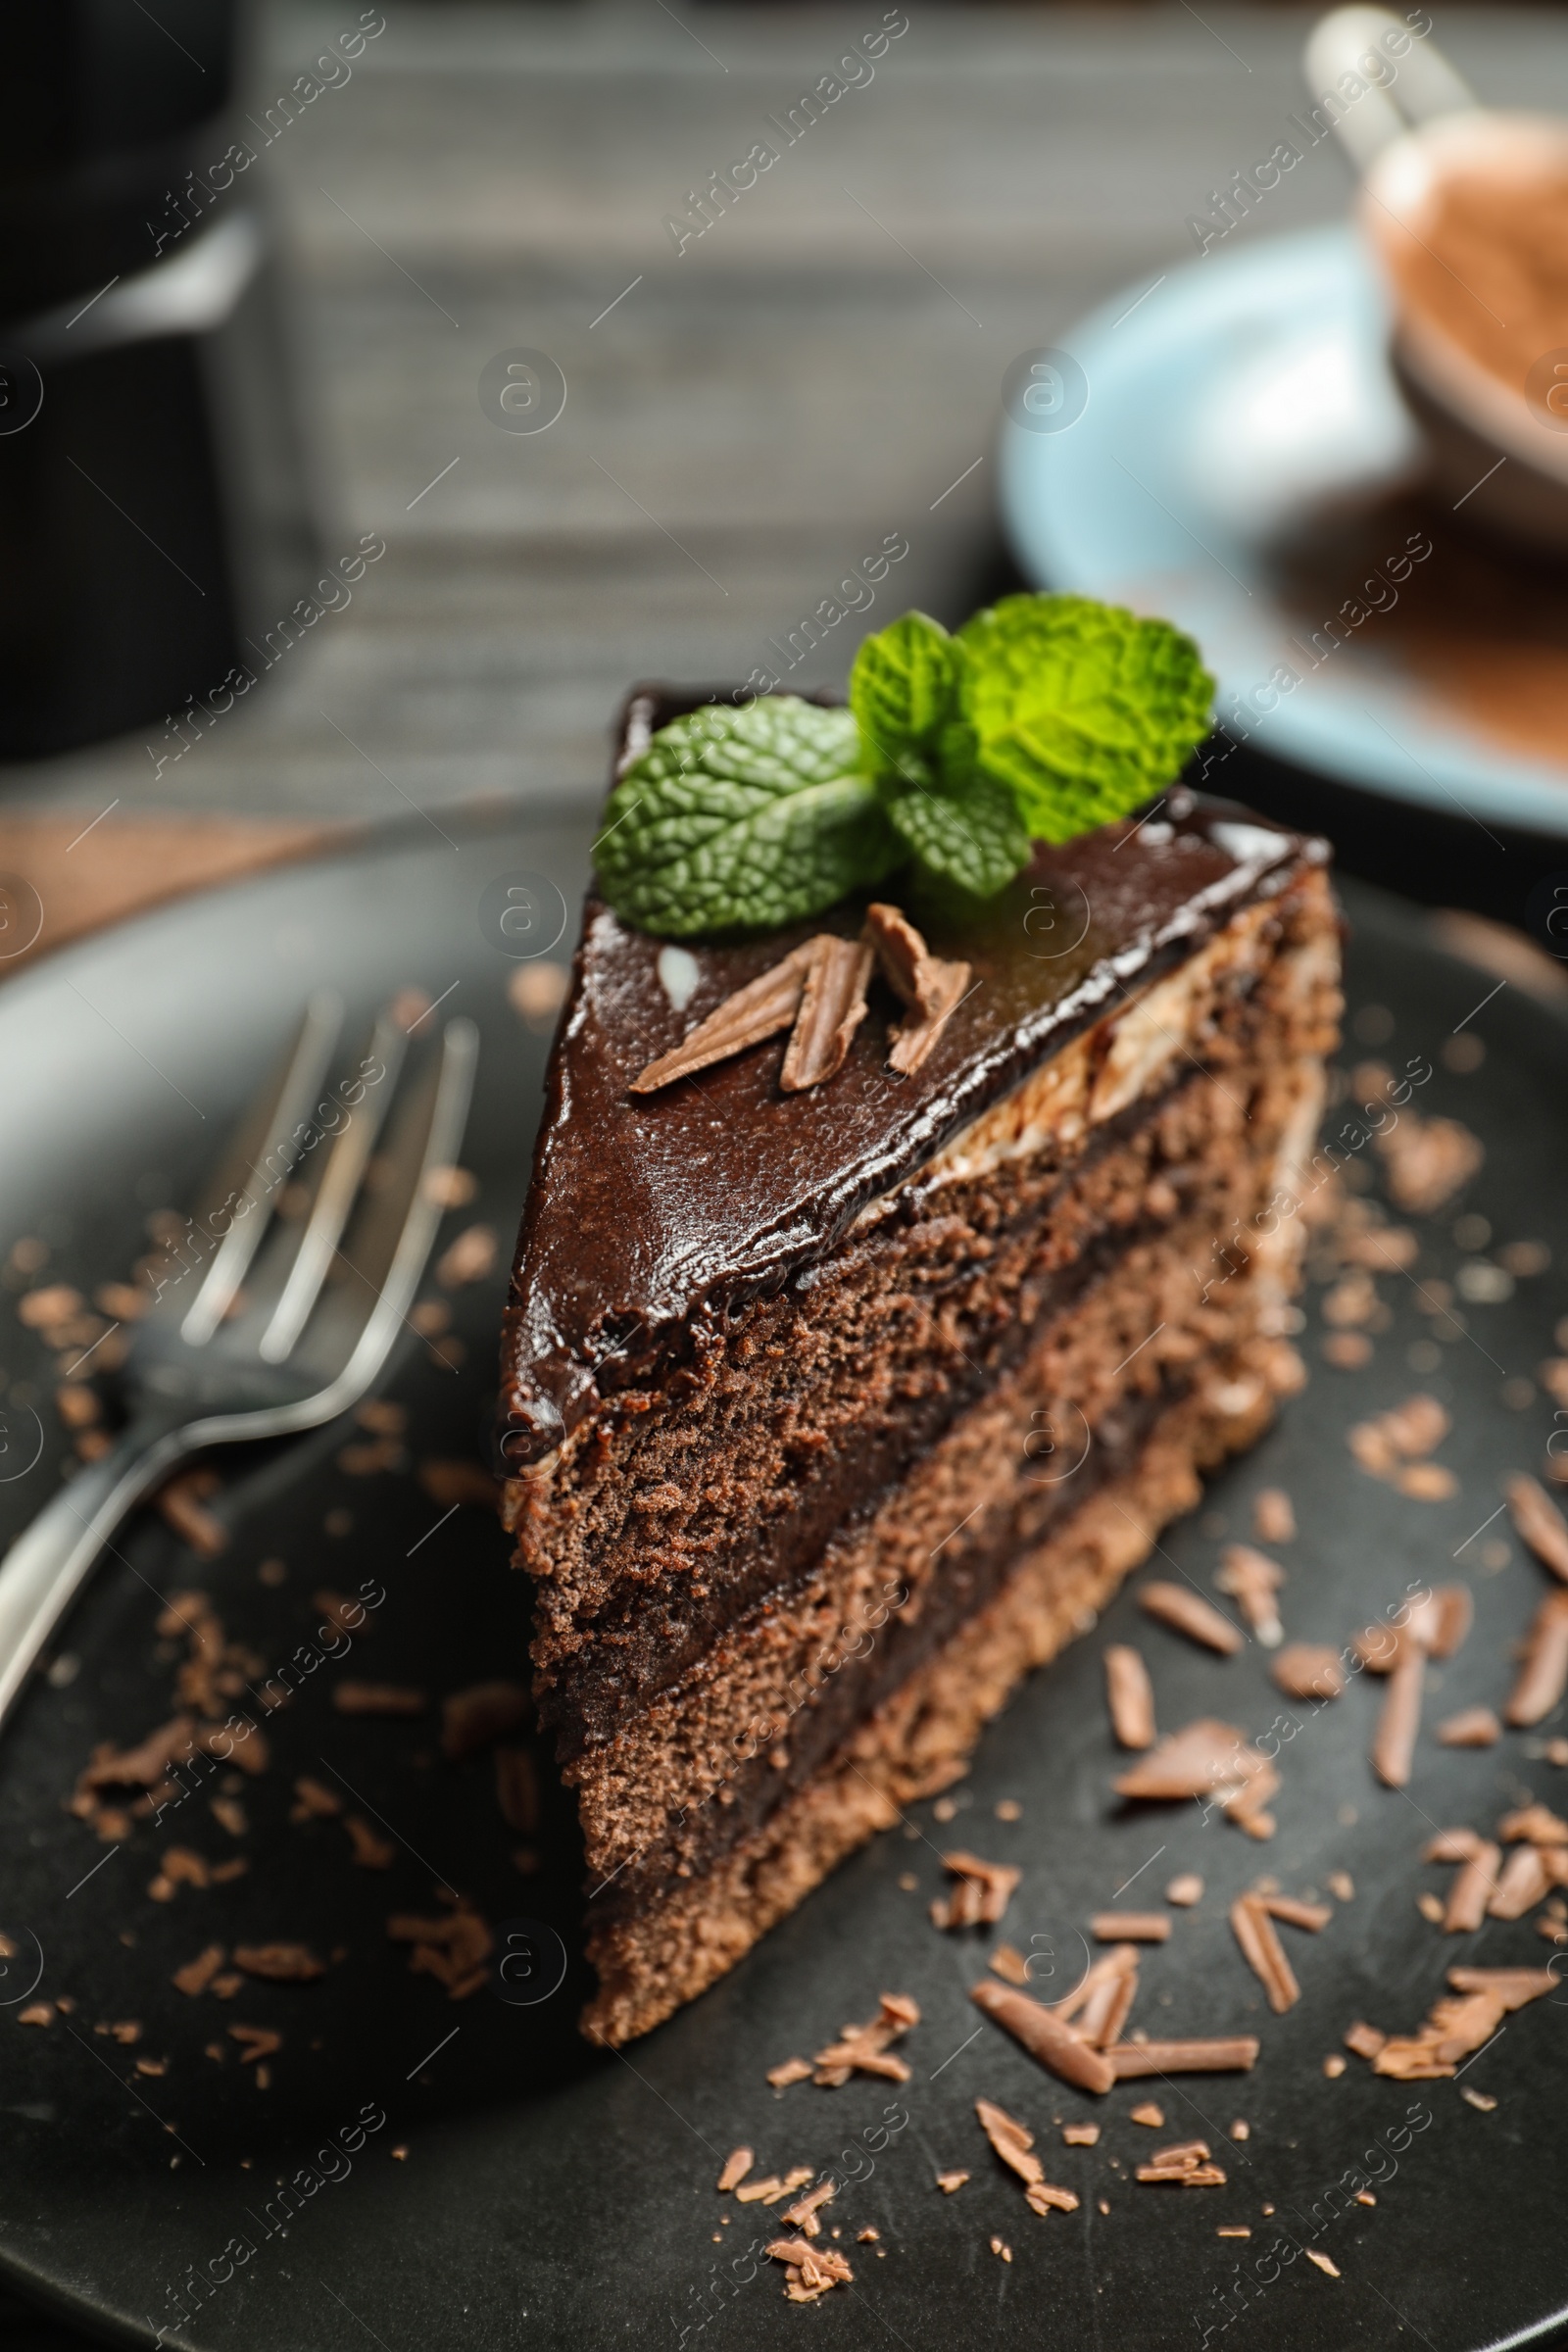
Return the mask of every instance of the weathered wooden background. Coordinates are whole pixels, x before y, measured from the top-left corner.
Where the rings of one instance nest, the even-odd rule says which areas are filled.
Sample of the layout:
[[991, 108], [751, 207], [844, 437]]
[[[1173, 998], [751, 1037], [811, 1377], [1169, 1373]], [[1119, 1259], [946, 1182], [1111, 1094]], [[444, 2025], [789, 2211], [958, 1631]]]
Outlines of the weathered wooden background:
[[[678, 254], [662, 222], [707, 173], [741, 159], [783, 110], [884, 18], [883, 0], [750, 9], [611, 0], [569, 9], [385, 3], [385, 33], [267, 150], [250, 177], [274, 204], [291, 274], [300, 397], [328, 556], [374, 530], [388, 549], [355, 593], [180, 760], [154, 774], [161, 732], [0, 778], [0, 809], [153, 811], [372, 821], [485, 795], [577, 806], [603, 786], [605, 727], [631, 678], [741, 679], [889, 533], [908, 541], [872, 608], [832, 632], [796, 682], [841, 680], [859, 632], [916, 602], [954, 619], [1005, 577], [989, 454], [1004, 367], [1120, 286], [1137, 287], [1194, 250], [1184, 220], [1231, 172], [1268, 150], [1300, 101], [1305, 10], [941, 8], [906, 0], [908, 29], [713, 227]], [[1555, 11], [1441, 9], [1438, 34], [1482, 91], [1502, 102], [1568, 105], [1568, 43]], [[491, 356], [519, 345], [549, 353], [569, 386], [564, 415], [536, 436], [500, 431], [479, 410], [478, 376]], [[265, 9], [252, 76], [258, 116], [359, 13], [358, 0]], [[1348, 195], [1347, 168], [1325, 144], [1238, 234], [1269, 236], [1337, 215]]]

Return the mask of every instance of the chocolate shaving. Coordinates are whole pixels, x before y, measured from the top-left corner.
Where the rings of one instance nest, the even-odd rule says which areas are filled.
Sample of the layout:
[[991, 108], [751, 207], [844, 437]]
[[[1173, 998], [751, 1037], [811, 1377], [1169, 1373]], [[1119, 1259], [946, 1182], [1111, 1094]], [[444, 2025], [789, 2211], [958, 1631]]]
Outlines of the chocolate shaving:
[[786, 2265], [786, 2296], [793, 2301], [804, 2303], [813, 2302], [837, 2283], [851, 2283], [855, 2275], [845, 2257], [830, 2249], [815, 2249], [802, 2238], [773, 2240], [765, 2250], [768, 2257]]
[[798, 2082], [808, 2080], [812, 2072], [810, 2063], [800, 2057], [794, 2057], [768, 2070], [766, 2078], [771, 2086], [777, 2089], [785, 2088]]
[[1197, 1593], [1178, 1584], [1157, 1580], [1145, 1585], [1138, 1592], [1139, 1603], [1149, 1614], [1222, 1655], [1233, 1655], [1243, 1647], [1244, 1637], [1233, 1623]]
[[1159, 1800], [1181, 1800], [1235, 1787], [1268, 1772], [1267, 1760], [1249, 1744], [1241, 1731], [1216, 1719], [1200, 1719], [1162, 1740], [1143, 1760], [1120, 1775], [1112, 1784], [1116, 1792], [1127, 1797]]
[[1321, 1932], [1333, 1919], [1332, 1907], [1275, 1893], [1260, 1893], [1255, 1898], [1271, 1917], [1314, 1933]]
[[1493, 1895], [1496, 1891], [1500, 1850], [1497, 1845], [1482, 1841], [1476, 1852], [1464, 1861], [1454, 1880], [1443, 1917], [1443, 1926], [1446, 1933], [1471, 1933], [1481, 1927]]
[[347, 1815], [343, 1825], [352, 1842], [352, 1861], [358, 1866], [376, 1869], [390, 1868], [396, 1859], [397, 1848], [392, 1840], [381, 1836], [367, 1819], [358, 1815]]
[[743, 2181], [734, 2191], [740, 2203], [762, 2202], [770, 2204], [786, 2193], [784, 2181], [776, 2176], [768, 2176]]
[[780, 1076], [780, 1088], [787, 1093], [805, 1091], [834, 1076], [843, 1064], [854, 1036], [867, 1010], [866, 994], [874, 958], [870, 947], [823, 933], [810, 943], [811, 955]]
[[1226, 1547], [1214, 1579], [1216, 1588], [1235, 1599], [1258, 1640], [1269, 1648], [1277, 1647], [1284, 1637], [1276, 1596], [1279, 1587], [1285, 1580], [1285, 1572], [1260, 1551], [1247, 1544], [1234, 1544]]
[[1441, 1744], [1458, 1747], [1483, 1747], [1494, 1744], [1500, 1736], [1501, 1726], [1495, 1713], [1490, 1706], [1474, 1705], [1446, 1718], [1438, 1726], [1436, 1737]]
[[862, 936], [873, 949], [886, 979], [912, 1014], [894, 1034], [888, 1057], [889, 1066], [903, 1075], [913, 1075], [931, 1053], [968, 985], [971, 969], [967, 962], [941, 960], [931, 956], [923, 938], [895, 906], [873, 903], [867, 909]]
[[1326, 1702], [1341, 1695], [1346, 1688], [1342, 1654], [1330, 1644], [1291, 1643], [1280, 1650], [1272, 1663], [1271, 1673], [1276, 1686], [1289, 1695], [1302, 1699], [1313, 1698]]
[[1112, 1957], [1118, 1964], [1115, 1972], [1094, 1986], [1073, 2027], [1081, 2039], [1100, 2050], [1119, 2039], [1138, 1992], [1139, 1979], [1136, 1952], [1131, 1944], [1118, 1945]]
[[1153, 2040], [1113, 2044], [1104, 2054], [1118, 2082], [1159, 2075], [1250, 2071], [1257, 2058], [1259, 2043], [1254, 2036], [1236, 2036], [1205, 2039]]
[[820, 2234], [821, 2225], [817, 2218], [818, 2209], [836, 2196], [837, 2183], [830, 2178], [786, 2208], [781, 2217], [783, 2221], [803, 2230], [808, 2237], [814, 2238]]
[[228, 2036], [241, 2044], [241, 2064], [253, 2064], [273, 2054], [282, 2044], [282, 2035], [276, 2031], [235, 2023], [227, 2028]]
[[1371, 1752], [1372, 1767], [1387, 1787], [1403, 1788], [1409, 1780], [1420, 1717], [1426, 1655], [1420, 1647], [1410, 1646], [1392, 1672]]
[[349, 1680], [337, 1683], [333, 1688], [332, 1702], [336, 1711], [353, 1716], [387, 1717], [412, 1717], [424, 1713], [428, 1704], [427, 1693], [416, 1688]]
[[1137, 2168], [1136, 2177], [1140, 2182], [1172, 2182], [1192, 2186], [1224, 2185], [1226, 2177], [1222, 2169], [1212, 2164], [1208, 2144], [1200, 2138], [1155, 2151], [1150, 2162]]
[[1033, 2211], [1043, 2216], [1051, 2210], [1076, 2211], [1079, 2201], [1075, 2193], [1047, 2182], [1040, 2160], [1033, 2153], [1033, 2134], [992, 2101], [981, 2098], [975, 2102], [977, 2116], [998, 2157], [1025, 2181], [1027, 2200]]
[[741, 2146], [734, 2149], [726, 2159], [716, 2183], [717, 2190], [722, 2193], [734, 2189], [750, 2170], [754, 2161], [754, 2151], [749, 2147]]
[[449, 1761], [459, 1761], [520, 1724], [528, 1714], [530, 1704], [527, 1692], [519, 1684], [500, 1680], [474, 1685], [451, 1693], [442, 1702], [441, 1750]]
[[944, 2194], [951, 2195], [967, 2182], [971, 2176], [966, 2170], [950, 2170], [937, 2174], [935, 2183]]
[[1168, 1915], [1161, 1913], [1111, 1912], [1092, 1915], [1090, 1932], [1097, 1941], [1162, 1942], [1168, 1939], [1171, 1924]]
[[1279, 2015], [1289, 2010], [1299, 1999], [1299, 1988], [1269, 1915], [1260, 1897], [1244, 1894], [1230, 1906], [1231, 1926], [1245, 1957], [1263, 1985], [1272, 2010]]
[[993, 1926], [1000, 1923], [1022, 1875], [1020, 1868], [988, 1862], [963, 1850], [943, 1855], [944, 1865], [959, 1883], [946, 1902], [938, 1900], [931, 1904], [932, 1923], [942, 1930], [978, 1925]]
[[813, 2078], [819, 2086], [839, 2087], [857, 2071], [901, 2082], [909, 2079], [910, 2068], [888, 2051], [888, 2044], [919, 2022], [919, 2008], [908, 1996], [882, 1994], [878, 2017], [864, 2024], [844, 2026], [840, 2040], [815, 2053]]
[[313, 1981], [324, 1974], [324, 1965], [304, 1943], [272, 1942], [260, 1945], [235, 1946], [233, 1953], [234, 1966], [248, 1975], [270, 1981], [299, 1983]]
[[1153, 1744], [1156, 1735], [1153, 1692], [1148, 1672], [1139, 1650], [1129, 1645], [1112, 1643], [1104, 1652], [1107, 1697], [1114, 1736], [1121, 1746], [1134, 1750], [1146, 1750]]
[[984, 1981], [972, 1987], [970, 1997], [988, 2017], [1010, 2033], [1035, 2059], [1059, 2078], [1089, 2092], [1107, 2092], [1116, 2077], [1107, 2060], [1085, 2042], [1050, 2009], [1021, 1993]]
[[1543, 1720], [1556, 1706], [1568, 1685], [1568, 1592], [1549, 1592], [1538, 1609], [1529, 1634], [1519, 1676], [1504, 1710], [1506, 1721], [1514, 1727], [1529, 1727]]
[[1534, 1479], [1519, 1472], [1504, 1482], [1510, 1519], [1522, 1541], [1553, 1574], [1568, 1584], [1568, 1522], [1541, 1485]]
[[1498, 1825], [1497, 1837], [1504, 1843], [1527, 1841], [1537, 1845], [1568, 1845], [1568, 1823], [1540, 1802], [1533, 1802], [1504, 1816]]
[[1547, 1893], [1553, 1882], [1540, 1849], [1532, 1845], [1517, 1845], [1509, 1855], [1496, 1882], [1487, 1908], [1489, 1916], [1506, 1920], [1520, 1918]]
[[1291, 1497], [1283, 1489], [1265, 1488], [1254, 1496], [1252, 1507], [1253, 1532], [1262, 1543], [1281, 1544], [1293, 1541], [1297, 1533], [1297, 1524]]
[[1382, 2032], [1366, 2023], [1357, 2021], [1342, 2036], [1346, 2046], [1354, 2054], [1368, 2061], [1374, 2060], [1389, 2038]]
[[1468, 1861], [1483, 1851], [1486, 1843], [1478, 1832], [1461, 1827], [1440, 1831], [1422, 1847], [1420, 1859], [1428, 1863], [1460, 1863]]
[[819, 941], [815, 939], [804, 943], [754, 981], [731, 995], [692, 1029], [678, 1047], [648, 1063], [630, 1089], [633, 1094], [650, 1093], [764, 1041], [793, 1025], [800, 1008], [808, 969]]
[[208, 1946], [195, 1958], [173, 1973], [172, 1981], [175, 1987], [190, 1998], [205, 1992], [222, 1966], [225, 1956], [223, 1946], [216, 1943]]
[[494, 1949], [494, 1937], [484, 1919], [464, 1901], [443, 1916], [429, 1920], [410, 1915], [395, 1915], [387, 1920], [387, 1934], [392, 1940], [411, 1942], [410, 1973], [428, 1973], [444, 1985], [451, 2000], [467, 1998], [488, 1981], [487, 1964]]
[[989, 1964], [993, 1971], [1007, 1982], [1017, 1986], [1025, 1986], [1031, 1982], [1027, 1958], [1008, 1943], [1003, 1943], [992, 1953]]

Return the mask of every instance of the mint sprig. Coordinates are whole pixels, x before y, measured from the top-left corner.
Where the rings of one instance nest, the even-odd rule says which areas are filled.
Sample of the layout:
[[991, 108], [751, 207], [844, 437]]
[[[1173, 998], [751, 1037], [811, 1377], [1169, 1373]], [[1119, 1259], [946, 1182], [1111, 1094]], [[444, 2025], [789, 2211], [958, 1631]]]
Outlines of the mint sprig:
[[907, 861], [980, 899], [994, 896], [1029, 861], [1031, 838], [1061, 843], [1132, 810], [1171, 780], [1206, 731], [1213, 687], [1193, 641], [1170, 625], [1076, 596], [1015, 596], [974, 616], [955, 638], [928, 616], [912, 612], [862, 642], [851, 673], [849, 710], [826, 710], [792, 696], [768, 696], [743, 708], [711, 704], [662, 728], [612, 791], [595, 855], [602, 891], [612, 907], [642, 928], [670, 937], [776, 928], [815, 913]]

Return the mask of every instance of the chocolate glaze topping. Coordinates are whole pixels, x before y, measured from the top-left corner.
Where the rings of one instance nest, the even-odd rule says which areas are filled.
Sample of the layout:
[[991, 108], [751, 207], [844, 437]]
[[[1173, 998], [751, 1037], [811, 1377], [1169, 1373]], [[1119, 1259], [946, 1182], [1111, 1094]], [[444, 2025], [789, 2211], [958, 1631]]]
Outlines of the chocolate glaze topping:
[[[904, 906], [937, 956], [972, 963], [972, 987], [923, 1067], [910, 1079], [887, 1071], [888, 1037], [903, 1008], [878, 987], [841, 1072], [809, 1093], [784, 1096], [777, 1083], [785, 1040], [774, 1040], [646, 1098], [629, 1095], [630, 1081], [722, 1001], [817, 930], [858, 933], [863, 904], [854, 899], [808, 923], [735, 945], [699, 944], [672, 955], [589, 896], [566, 1006], [553, 1054], [504, 1331], [500, 1450], [512, 1473], [548, 1454], [603, 1396], [634, 1384], [680, 1328], [798, 1276], [830, 1250], [864, 1204], [915, 1171], [949, 1139], [1136, 986], [1191, 956], [1242, 904], [1279, 889], [1300, 858], [1326, 859], [1327, 848], [1178, 787], [1151, 818], [1118, 822], [1061, 847], [1038, 846], [1031, 865], [978, 915], [902, 892]], [[659, 726], [707, 697], [639, 688], [624, 711], [616, 767]], [[671, 995], [689, 955], [699, 976], [683, 1008]]]

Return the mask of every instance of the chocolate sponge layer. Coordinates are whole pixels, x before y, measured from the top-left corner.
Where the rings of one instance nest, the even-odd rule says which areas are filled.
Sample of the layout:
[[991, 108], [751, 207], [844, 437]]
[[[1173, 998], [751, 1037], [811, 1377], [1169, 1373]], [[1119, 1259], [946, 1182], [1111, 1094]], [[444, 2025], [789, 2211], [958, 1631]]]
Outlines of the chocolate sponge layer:
[[687, 1317], [543, 1461], [507, 1491], [521, 1560], [538, 1576], [537, 1693], [579, 1802], [591, 1881], [590, 1949], [603, 1981], [585, 2028], [611, 2041], [644, 2032], [717, 1975], [906, 1797], [950, 1780], [1019, 1677], [1086, 1624], [1168, 1518], [1197, 1499], [1200, 1470], [1256, 1436], [1299, 1367], [1281, 1336], [1301, 1228], [1295, 1216], [1339, 1006], [1337, 919], [1321, 866], [1304, 859], [1215, 929], [1183, 963], [1131, 990], [776, 1287]]

